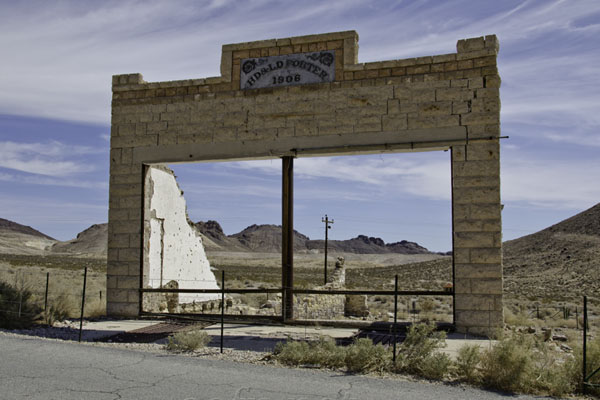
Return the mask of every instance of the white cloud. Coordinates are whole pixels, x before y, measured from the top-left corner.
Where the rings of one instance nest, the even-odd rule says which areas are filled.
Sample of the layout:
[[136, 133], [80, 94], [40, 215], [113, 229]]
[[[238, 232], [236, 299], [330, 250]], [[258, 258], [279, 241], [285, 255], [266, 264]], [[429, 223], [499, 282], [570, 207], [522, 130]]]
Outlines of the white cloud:
[[600, 161], [596, 160], [541, 160], [529, 159], [522, 153], [522, 157], [505, 159], [502, 164], [502, 199], [503, 203], [515, 202], [532, 206], [556, 209], [568, 209], [581, 210], [598, 203], [600, 196]]
[[[497, 32], [502, 43], [501, 59], [525, 48], [529, 51], [518, 54], [519, 59], [527, 60], [543, 50], [559, 58], [568, 46], [552, 48], [553, 43], [544, 43], [544, 36], [552, 34], [577, 34], [579, 38], [594, 41], [600, 26], [593, 24], [578, 27], [577, 21], [600, 10], [598, 2], [530, 1], [511, 6], [505, 3], [460, 1], [400, 3], [350, 0], [291, 2], [281, 3], [273, 1], [234, 2], [225, 0], [164, 2], [155, 0], [142, 3], [131, 1], [93, 3], [67, 2], [39, 2], [32, 14], [30, 6], [6, 2], [0, 5], [0, 47], [6, 56], [0, 67], [0, 109], [3, 113], [52, 117], [82, 121], [107, 123], [110, 115], [110, 82], [112, 74], [142, 72], [149, 81], [181, 79], [218, 75], [221, 44], [337, 30], [356, 29], [362, 37], [360, 60], [376, 60], [453, 52], [457, 39]], [[595, 63], [584, 62], [573, 66], [577, 69], [591, 68]], [[539, 68], [543, 76], [546, 68]], [[524, 87], [514, 90], [529, 91]]]
[[108, 190], [108, 182], [97, 182], [95, 181], [57, 178], [35, 175], [17, 175], [0, 172], [0, 181], [18, 183], [49, 186], [70, 187], [90, 189], [96, 189], [104, 191]]
[[[295, 161], [294, 172], [299, 179], [329, 179], [348, 184], [345, 188], [347, 198], [367, 200], [376, 193], [372, 190], [377, 190], [380, 196], [385, 196], [391, 193], [401, 193], [418, 197], [439, 200], [446, 200], [450, 198], [450, 160], [444, 161], [437, 157], [428, 156], [416, 157], [408, 155], [398, 154], [393, 156], [387, 155], [383, 156], [301, 158]], [[232, 163], [227, 165], [232, 168], [255, 170], [271, 175], [281, 175], [281, 164], [268, 161], [258, 161], [250, 163]], [[365, 193], [365, 186], [370, 190]]]
[[[335, 196], [369, 201], [376, 197], [407, 195], [417, 198], [436, 200], [449, 200], [451, 195], [450, 180], [450, 162], [439, 158], [428, 158], [402, 157], [403, 153], [379, 159], [375, 156], [363, 157], [339, 157], [305, 158], [296, 160], [294, 169], [297, 179], [315, 179], [317, 186], [312, 194], [298, 192], [296, 196], [319, 199], [323, 196], [327, 197], [320, 188], [327, 185], [328, 179], [344, 183], [344, 192]], [[600, 161], [582, 159], [577, 161], [551, 160], [536, 159], [532, 154], [521, 152], [513, 146], [512, 151], [502, 162], [502, 201], [506, 203], [515, 202], [533, 207], [541, 207], [559, 209], [583, 209], [598, 202], [600, 198]], [[250, 163], [232, 163], [226, 165], [233, 169], [256, 170], [269, 175], [281, 175], [280, 164], [267, 161], [258, 161]]]
[[100, 153], [100, 150], [86, 146], [68, 145], [53, 141], [45, 143], [21, 143], [8, 141], [0, 142], [0, 167], [6, 168], [29, 173], [58, 177], [91, 171], [95, 168], [93, 165], [67, 160], [69, 157]]

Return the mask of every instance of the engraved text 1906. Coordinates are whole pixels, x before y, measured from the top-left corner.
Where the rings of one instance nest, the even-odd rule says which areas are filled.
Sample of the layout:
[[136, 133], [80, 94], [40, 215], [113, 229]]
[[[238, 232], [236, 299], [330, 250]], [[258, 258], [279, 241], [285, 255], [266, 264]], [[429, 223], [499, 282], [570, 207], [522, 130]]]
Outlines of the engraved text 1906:
[[322, 51], [320, 52], [304, 53], [276, 56], [245, 59], [241, 60], [241, 71], [240, 73], [241, 89], [250, 89], [274, 87], [315, 83], [332, 82], [335, 78], [335, 54], [331, 51]]

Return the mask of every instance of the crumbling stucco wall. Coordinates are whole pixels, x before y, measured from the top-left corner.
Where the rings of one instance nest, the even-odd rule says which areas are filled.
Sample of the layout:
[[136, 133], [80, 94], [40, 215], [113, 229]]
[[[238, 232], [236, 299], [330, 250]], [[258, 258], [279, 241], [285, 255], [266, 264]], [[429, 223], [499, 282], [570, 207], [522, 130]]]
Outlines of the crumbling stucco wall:
[[[219, 289], [206, 255], [200, 234], [187, 217], [186, 202], [172, 171], [164, 166], [151, 166], [147, 168], [145, 183], [144, 237], [145, 237], [144, 283], [146, 287], [159, 288], [171, 281], [176, 281], [179, 289]], [[179, 303], [186, 303], [207, 301], [217, 299], [219, 294], [187, 294], [181, 293], [179, 297]]]

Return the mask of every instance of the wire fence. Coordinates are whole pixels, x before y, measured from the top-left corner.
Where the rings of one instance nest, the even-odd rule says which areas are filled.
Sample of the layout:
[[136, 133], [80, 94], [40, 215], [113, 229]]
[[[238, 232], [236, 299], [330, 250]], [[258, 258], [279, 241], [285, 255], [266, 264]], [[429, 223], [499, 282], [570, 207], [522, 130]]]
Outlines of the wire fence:
[[[166, 314], [192, 316], [215, 316], [224, 311], [227, 317], [263, 318], [305, 320], [361, 320], [369, 322], [389, 322], [393, 317], [403, 322], [453, 322], [453, 292], [451, 288], [441, 291], [415, 290], [398, 290], [397, 285], [394, 290], [345, 290], [342, 285], [329, 284], [311, 289], [301, 288], [283, 288], [270, 284], [265, 284], [258, 287], [246, 287], [237, 279], [220, 282], [210, 279], [180, 279], [176, 276], [149, 279], [149, 287], [140, 289], [142, 300], [142, 314], [147, 315]], [[293, 315], [283, 315], [286, 307], [293, 310]], [[221, 291], [227, 295], [221, 299]]]
[[[600, 331], [599, 327], [594, 322], [594, 317], [598, 317], [597, 314], [592, 316], [588, 306], [588, 297], [584, 295], [583, 302], [583, 317], [582, 326], [583, 330], [582, 345], [582, 388], [584, 393], [590, 390], [600, 393], [600, 337], [597, 336], [597, 332]], [[595, 341], [590, 342], [591, 339], [595, 339]]]
[[62, 274], [54, 274], [47, 272], [44, 277], [18, 273], [15, 275], [13, 284], [5, 281], [0, 282], [0, 320], [1, 326], [11, 329], [21, 329], [29, 327], [34, 322], [51, 325], [58, 321], [62, 321], [66, 319], [79, 319], [80, 329], [84, 318], [93, 318], [105, 315], [106, 305], [106, 294], [104, 290], [90, 291], [87, 285], [88, 270], [85, 266], [81, 271], [81, 280], [78, 287], [66, 287]]

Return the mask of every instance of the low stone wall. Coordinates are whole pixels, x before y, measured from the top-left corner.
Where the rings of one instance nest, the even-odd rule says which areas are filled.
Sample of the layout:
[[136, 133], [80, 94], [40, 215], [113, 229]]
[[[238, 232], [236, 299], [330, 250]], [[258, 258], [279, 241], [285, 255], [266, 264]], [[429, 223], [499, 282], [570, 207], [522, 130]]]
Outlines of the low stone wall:
[[[295, 318], [304, 319], [339, 319], [348, 316], [347, 309], [347, 296], [343, 295], [335, 295], [315, 294], [313, 295], [299, 295], [295, 296]], [[345, 288], [345, 261], [343, 257], [338, 257], [336, 261], [335, 268], [329, 277], [326, 285], [314, 289], [319, 290], [337, 290]]]
[[[338, 319], [343, 318], [345, 307], [345, 295], [299, 295], [295, 296], [294, 317], [298, 319]], [[325, 287], [317, 288], [318, 289], [322, 289]]]

